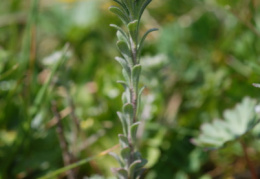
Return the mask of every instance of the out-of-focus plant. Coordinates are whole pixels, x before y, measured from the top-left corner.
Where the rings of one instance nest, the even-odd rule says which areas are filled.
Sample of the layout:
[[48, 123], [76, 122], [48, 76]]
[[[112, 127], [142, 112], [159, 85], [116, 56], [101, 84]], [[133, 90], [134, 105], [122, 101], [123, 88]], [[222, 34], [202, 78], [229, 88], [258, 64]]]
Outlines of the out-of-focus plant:
[[138, 110], [140, 101], [140, 97], [142, 92], [144, 88], [139, 89], [139, 79], [141, 72], [140, 56], [143, 45], [146, 38], [149, 33], [158, 29], [150, 29], [139, 39], [140, 20], [143, 13], [145, 9], [152, 0], [114, 0], [119, 6], [111, 6], [109, 10], [117, 15], [124, 24], [126, 26], [126, 30], [125, 30], [118, 26], [113, 24], [111, 26], [117, 29], [117, 35], [118, 39], [117, 46], [122, 56], [114, 58], [119, 62], [122, 67], [122, 71], [125, 81], [119, 81], [119, 83], [123, 85], [125, 91], [122, 96], [123, 104], [122, 112], [118, 112], [118, 115], [122, 124], [123, 134], [119, 134], [119, 140], [121, 147], [121, 159], [118, 155], [111, 153], [118, 161], [120, 165], [120, 168], [113, 169], [119, 179], [127, 179], [140, 178], [143, 171], [143, 167], [147, 161], [143, 159], [140, 153], [137, 149], [136, 142], [136, 135], [137, 129], [140, 123], [137, 118], [138, 118]]
[[242, 103], [238, 104], [234, 109], [224, 111], [223, 118], [224, 116], [224, 120], [217, 119], [210, 123], [204, 123], [201, 127], [201, 134], [197, 138], [193, 140], [194, 144], [206, 148], [210, 149], [214, 149], [222, 147], [226, 143], [238, 139], [252, 129], [260, 121], [255, 111], [256, 101], [247, 97], [243, 99]]
[[247, 153], [242, 137], [253, 129], [260, 121], [259, 116], [255, 111], [256, 107], [256, 100], [250, 99], [252, 98], [245, 97], [242, 102], [237, 105], [234, 109], [224, 111], [224, 115], [223, 113], [224, 120], [217, 119], [210, 123], [204, 123], [201, 127], [201, 131], [200, 135], [196, 138], [191, 141], [196, 145], [208, 149], [218, 149], [224, 146], [228, 142], [234, 141], [236, 140], [240, 141], [241, 145], [244, 150], [245, 156], [247, 160], [251, 170], [252, 176], [255, 179], [257, 178], [256, 172], [254, 170], [251, 166], [251, 164], [248, 158]]

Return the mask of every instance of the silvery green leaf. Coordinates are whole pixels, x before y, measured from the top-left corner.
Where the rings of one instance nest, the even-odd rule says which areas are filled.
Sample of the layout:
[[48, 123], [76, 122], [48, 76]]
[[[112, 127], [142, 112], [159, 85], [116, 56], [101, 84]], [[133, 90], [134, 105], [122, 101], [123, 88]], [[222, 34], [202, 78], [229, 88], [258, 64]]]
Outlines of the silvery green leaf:
[[126, 88], [124, 94], [123, 92], [122, 98], [123, 104], [130, 103], [131, 101], [131, 96], [129, 88]]
[[[114, 24], [110, 24], [111, 27], [113, 27], [119, 31], [124, 37], [127, 41], [127, 44], [130, 44], [129, 38], [125, 31], [120, 27]], [[120, 40], [120, 39], [119, 38], [119, 40]]]
[[137, 115], [140, 109], [138, 108], [140, 108], [141, 100], [141, 95], [143, 91], [145, 88], [146, 87], [142, 87], [139, 91], [138, 93], [137, 100], [137, 113], [136, 111]]
[[152, 0], [146, 0], [142, 1], [142, 5], [141, 3], [139, 10], [139, 14], [138, 19], [141, 19], [141, 17], [145, 9], [149, 4]]
[[128, 17], [125, 13], [126, 12], [122, 11], [123, 10], [115, 6], [112, 6], [108, 9], [115, 14], [120, 18], [123, 23], [127, 25], [130, 21]]
[[109, 155], [110, 155], [116, 159], [122, 168], [123, 166], [124, 168], [124, 164], [121, 159], [116, 153], [112, 152], [110, 152]]
[[117, 46], [123, 56], [127, 61], [130, 67], [131, 66], [133, 65], [133, 62], [131, 58], [131, 53], [129, 47], [126, 43], [127, 42], [122, 41], [118, 41], [117, 44]]
[[147, 160], [142, 157], [140, 153], [141, 152], [135, 152], [134, 156], [135, 158], [135, 160], [141, 160], [141, 163], [137, 163], [139, 164], [135, 167], [138, 169], [143, 167], [147, 164]]
[[126, 6], [129, 11], [129, 16], [132, 17], [134, 13], [134, 9], [132, 0], [123, 0], [122, 3]]
[[119, 137], [119, 141], [122, 149], [123, 148], [124, 148], [129, 146], [129, 142], [127, 137], [121, 134], [119, 134], [118, 137]]
[[122, 168], [115, 168], [117, 169], [113, 169], [113, 172], [117, 174], [118, 178], [119, 179], [128, 179], [128, 173], [126, 169]]
[[140, 123], [141, 122], [137, 122], [133, 124], [132, 124], [130, 128], [130, 131], [131, 137], [134, 143], [136, 142], [136, 135], [138, 127]]
[[130, 33], [133, 39], [135, 40], [137, 36], [137, 32], [138, 20], [133, 20], [135, 21], [131, 21], [130, 24], [129, 22], [127, 26]]
[[128, 77], [128, 80], [131, 75], [131, 71], [130, 68], [127, 63], [125, 59], [119, 57], [115, 57], [115, 59], [123, 68], [127, 73]]
[[127, 83], [130, 83], [130, 78], [127, 71], [123, 68], [122, 71], [123, 76]]
[[122, 99], [123, 104], [128, 103], [131, 101], [129, 100], [128, 100], [126, 92], [123, 92], [122, 96], [121, 100]]
[[200, 135], [196, 138], [192, 140], [193, 143], [199, 146], [210, 149], [220, 148], [227, 142], [235, 140], [239, 138], [245, 134], [253, 128], [260, 120], [255, 111], [256, 101], [250, 98], [245, 97], [242, 102], [235, 106], [235, 108], [231, 110], [225, 110], [223, 116], [225, 120], [218, 120], [220, 119], [215, 120], [211, 123], [206, 123], [201, 126], [201, 131]]
[[137, 56], [138, 60], [139, 58], [141, 53], [142, 47], [143, 49], [144, 42], [149, 33], [154, 32], [152, 31], [156, 31], [159, 29], [155, 28], [151, 28], [153, 29], [149, 29], [143, 36], [138, 45]]
[[125, 13], [129, 15], [129, 9], [128, 9], [126, 5], [125, 7], [125, 4], [120, 2], [119, 0], [112, 0], [115, 1], [117, 4], [118, 2], [118, 6], [119, 4], [121, 8], [124, 9]]
[[129, 22], [127, 26], [130, 33], [130, 31], [135, 31], [137, 29], [138, 21], [139, 20], [135, 20], [131, 21], [130, 24]]
[[131, 153], [131, 149], [128, 147], [124, 147], [126, 148], [121, 149], [121, 157], [124, 159], [125, 163], [129, 163], [128, 162], [130, 158]]
[[130, 45], [128, 39], [129, 38], [127, 38], [118, 30], [116, 34], [119, 41], [123, 41], [127, 43], [129, 47]]
[[128, 126], [131, 126], [133, 122], [134, 112], [133, 104], [129, 103], [128, 103], [124, 105], [123, 108], [123, 114], [127, 120], [128, 122]]
[[121, 112], [117, 112], [117, 114], [119, 118], [122, 125], [124, 134], [127, 135], [128, 127], [126, 119], [122, 113]]
[[130, 166], [128, 170], [129, 176], [130, 179], [134, 179], [136, 166], [141, 163], [141, 160], [137, 160], [133, 162]]
[[138, 90], [139, 79], [141, 72], [141, 68], [142, 68], [140, 64], [136, 65], [132, 68], [132, 74], [131, 72], [132, 77], [131, 80], [132, 78], [132, 83], [136, 90], [137, 88]]
[[117, 83], [121, 84], [124, 88], [125, 89], [129, 88], [128, 87], [128, 84], [124, 81], [117, 81]]

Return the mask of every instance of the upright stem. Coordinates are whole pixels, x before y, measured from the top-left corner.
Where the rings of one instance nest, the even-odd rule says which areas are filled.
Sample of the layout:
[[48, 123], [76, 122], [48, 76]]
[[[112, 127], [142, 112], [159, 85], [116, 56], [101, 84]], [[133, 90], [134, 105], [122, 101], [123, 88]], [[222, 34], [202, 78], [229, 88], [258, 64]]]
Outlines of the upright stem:
[[[130, 92], [132, 97], [131, 101], [133, 105], [134, 111], [133, 119], [133, 123], [135, 123], [137, 120], [136, 112], [137, 110], [137, 100], [138, 88], [135, 88], [132, 83], [132, 86], [130, 88]], [[132, 55], [132, 60], [134, 65], [138, 64], [137, 59], [137, 49], [136, 42], [137, 44], [136, 40], [133, 39], [133, 36], [132, 38], [130, 34], [131, 51]]]
[[138, 40], [140, 19], [143, 11], [152, 0], [142, 0], [138, 1], [134, 0], [115, 0], [118, 5], [117, 7], [113, 6], [110, 7], [111, 12], [115, 13], [122, 21], [127, 27], [127, 30], [124, 30], [116, 25], [110, 25], [118, 30], [117, 35], [119, 40], [117, 44], [118, 48], [121, 52], [122, 58], [116, 58], [123, 68], [123, 75], [125, 79], [122, 83], [125, 88], [125, 92], [123, 95], [123, 112], [117, 112], [123, 127], [124, 134], [119, 134], [119, 141], [121, 145], [121, 157], [114, 157], [119, 161], [121, 168], [114, 169], [117, 174], [118, 178], [128, 179], [132, 179], [139, 178], [144, 169], [143, 168], [147, 161], [142, 158], [141, 154], [137, 151], [136, 146], [136, 132], [139, 125], [137, 122], [137, 112], [139, 95], [139, 79], [141, 71], [141, 66], [139, 63], [139, 56], [141, 47], [146, 37], [152, 30], [147, 31], [140, 42]]
[[[53, 102], [52, 106], [52, 110], [54, 114], [58, 121], [56, 131], [58, 135], [59, 140], [61, 149], [62, 150], [62, 154], [64, 163], [65, 166], [69, 165], [73, 163], [73, 157], [72, 155], [69, 151], [68, 143], [67, 142], [64, 135], [64, 131], [63, 127], [62, 122], [61, 123], [62, 118], [58, 110], [55, 102]], [[75, 179], [75, 174], [72, 168], [70, 171], [69, 169], [67, 173], [68, 175], [68, 179]]]
[[241, 140], [240, 139], [240, 144], [243, 150], [245, 159], [246, 159], [247, 164], [251, 173], [252, 179], [258, 179], [257, 174], [253, 165], [249, 158], [247, 149], [245, 143]]

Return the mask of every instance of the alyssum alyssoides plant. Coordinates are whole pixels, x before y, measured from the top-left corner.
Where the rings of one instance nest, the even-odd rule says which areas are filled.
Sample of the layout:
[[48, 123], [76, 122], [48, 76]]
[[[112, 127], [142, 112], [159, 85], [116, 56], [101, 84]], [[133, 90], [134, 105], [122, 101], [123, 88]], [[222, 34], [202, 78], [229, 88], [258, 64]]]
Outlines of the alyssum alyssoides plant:
[[111, 154], [119, 161], [120, 168], [113, 169], [119, 179], [139, 179], [143, 171], [143, 168], [147, 161], [141, 157], [141, 155], [136, 148], [136, 134], [139, 124], [137, 115], [139, 104], [141, 94], [144, 88], [139, 89], [139, 79], [141, 71], [140, 56], [143, 45], [146, 38], [149, 33], [158, 29], [149, 29], [139, 40], [140, 19], [145, 9], [152, 0], [114, 0], [117, 4], [117, 6], [111, 6], [109, 10], [118, 16], [125, 26], [122, 28], [113, 24], [110, 25], [117, 29], [117, 38], [118, 36], [117, 46], [122, 56], [114, 58], [119, 62], [123, 69], [122, 70], [123, 76], [125, 81], [119, 81], [123, 86], [125, 90], [122, 96], [123, 105], [122, 112], [117, 113], [122, 124], [123, 134], [119, 134], [119, 141], [121, 148], [120, 153], [121, 157], [115, 154]]

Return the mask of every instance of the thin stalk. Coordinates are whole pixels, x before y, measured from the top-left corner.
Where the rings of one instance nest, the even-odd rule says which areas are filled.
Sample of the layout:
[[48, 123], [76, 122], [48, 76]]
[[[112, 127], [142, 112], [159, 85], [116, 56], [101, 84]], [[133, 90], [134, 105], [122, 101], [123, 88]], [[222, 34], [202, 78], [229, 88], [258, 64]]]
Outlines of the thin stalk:
[[37, 179], [52, 179], [61, 174], [67, 171], [83, 165], [98, 158], [102, 156], [104, 156], [111, 152], [119, 147], [119, 145], [116, 145], [112, 147], [94, 156], [86, 158], [74, 163], [59, 169], [55, 171], [49, 173], [44, 176], [43, 176]]
[[238, 13], [232, 10], [231, 11], [236, 18], [241, 22], [250, 30], [257, 36], [260, 37], [260, 33], [256, 28], [250, 21], [244, 20], [244, 19], [239, 16], [241, 15], [238, 15]]
[[252, 178], [253, 179], [258, 179], [256, 171], [253, 165], [253, 164], [249, 158], [247, 148], [245, 144], [242, 140], [240, 140], [240, 144], [243, 150], [244, 156], [250, 171]]
[[[52, 110], [55, 116], [58, 120], [58, 121], [57, 125], [56, 130], [58, 137], [60, 145], [62, 151], [62, 155], [65, 167], [73, 163], [73, 158], [74, 158], [70, 152], [69, 151], [68, 143], [67, 142], [65, 137], [64, 132], [63, 126], [61, 121], [62, 119], [62, 118], [57, 108], [57, 106], [55, 102], [53, 102], [52, 106]], [[76, 179], [74, 171], [71, 169], [67, 171], [68, 179]]]

